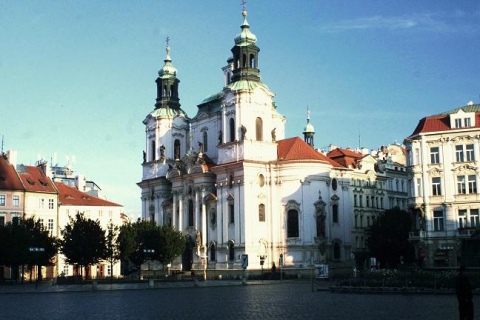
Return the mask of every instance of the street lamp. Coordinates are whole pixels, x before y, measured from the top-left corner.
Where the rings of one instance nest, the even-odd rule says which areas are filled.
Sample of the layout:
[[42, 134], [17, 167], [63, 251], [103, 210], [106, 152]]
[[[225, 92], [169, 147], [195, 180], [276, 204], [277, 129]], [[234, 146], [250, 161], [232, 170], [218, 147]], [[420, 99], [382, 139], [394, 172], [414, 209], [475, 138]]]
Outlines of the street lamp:
[[264, 279], [264, 264], [266, 256], [264, 255], [260, 255], [260, 262], [262, 274], [262, 282]]
[[36, 281], [36, 289], [38, 289], [39, 274], [38, 257], [39, 254], [45, 251], [46, 250], [42, 247], [29, 247], [29, 251], [35, 254], [37, 270]]

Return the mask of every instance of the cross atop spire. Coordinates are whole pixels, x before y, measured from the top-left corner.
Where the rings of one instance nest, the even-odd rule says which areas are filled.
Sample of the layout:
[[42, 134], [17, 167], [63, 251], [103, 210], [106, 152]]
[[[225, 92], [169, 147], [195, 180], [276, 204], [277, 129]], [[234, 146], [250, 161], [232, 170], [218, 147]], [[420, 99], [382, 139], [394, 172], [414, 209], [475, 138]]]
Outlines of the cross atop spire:
[[169, 46], [170, 39], [168, 35], [166, 38], [166, 44], [168, 48]]
[[247, 0], [242, 0], [242, 4], [241, 2], [243, 9], [243, 11], [246, 11], [246, 6]]

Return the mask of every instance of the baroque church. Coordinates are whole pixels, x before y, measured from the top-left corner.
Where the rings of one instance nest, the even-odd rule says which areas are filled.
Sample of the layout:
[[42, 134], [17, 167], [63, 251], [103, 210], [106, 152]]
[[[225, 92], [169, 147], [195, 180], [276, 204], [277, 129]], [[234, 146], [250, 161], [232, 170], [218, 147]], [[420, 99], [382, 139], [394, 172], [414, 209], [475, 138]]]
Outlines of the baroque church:
[[261, 81], [259, 65], [260, 59], [256, 36], [252, 33], [244, 9], [241, 31], [235, 38], [230, 57], [223, 68], [224, 80], [223, 88], [198, 104], [197, 114], [190, 118], [180, 105], [180, 81], [170, 55], [170, 49], [167, 43], [165, 60], [156, 80], [157, 92], [155, 107], [145, 118], [145, 144], [142, 181], [137, 184], [141, 189], [142, 217], [162, 225], [169, 225], [182, 232], [187, 240], [187, 247], [183, 255], [171, 264], [172, 269], [184, 270], [199, 269], [242, 269], [242, 255], [248, 255], [248, 269], [270, 268], [274, 263], [285, 268], [303, 268], [319, 263], [345, 262], [351, 260], [351, 198], [348, 192], [350, 180], [343, 177], [345, 168], [313, 148], [314, 128], [308, 116], [302, 137], [285, 138], [285, 118], [279, 111], [274, 101], [275, 94]]

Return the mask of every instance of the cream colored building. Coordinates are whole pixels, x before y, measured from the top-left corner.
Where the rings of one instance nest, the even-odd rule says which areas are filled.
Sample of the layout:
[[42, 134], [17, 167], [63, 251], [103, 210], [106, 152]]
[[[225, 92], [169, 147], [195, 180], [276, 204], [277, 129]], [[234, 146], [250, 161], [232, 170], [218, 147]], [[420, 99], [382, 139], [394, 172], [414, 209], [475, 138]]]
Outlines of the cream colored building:
[[454, 267], [458, 265], [461, 239], [467, 238], [479, 224], [480, 200], [477, 186], [479, 177], [480, 159], [480, 105], [470, 102], [466, 106], [458, 108], [436, 115], [426, 117], [420, 120], [412, 135], [405, 140], [408, 155], [409, 185], [411, 196], [408, 204], [413, 208], [416, 215], [416, 231], [411, 233], [410, 239], [415, 245], [418, 258], [422, 264], [431, 267]]

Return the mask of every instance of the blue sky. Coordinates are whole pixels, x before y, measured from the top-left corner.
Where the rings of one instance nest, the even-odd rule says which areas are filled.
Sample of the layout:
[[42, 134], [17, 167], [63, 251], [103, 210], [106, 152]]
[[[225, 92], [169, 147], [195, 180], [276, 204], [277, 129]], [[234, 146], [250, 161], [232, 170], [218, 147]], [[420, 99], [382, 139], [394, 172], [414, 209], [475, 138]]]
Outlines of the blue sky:
[[[56, 155], [60, 165], [75, 156], [74, 170], [99, 184], [110, 200], [123, 204], [131, 216], [140, 213], [140, 190], [136, 184], [142, 177], [142, 154], [145, 144], [143, 120], [154, 107], [156, 91], [155, 79], [165, 57], [165, 37], [170, 36], [171, 56], [181, 81], [179, 91], [182, 107], [191, 116], [195, 116], [197, 103], [223, 88], [222, 71], [242, 22], [241, 1], [210, 0], [194, 1], [180, 0], [94, 1], [2, 0], [0, 5], [0, 135], [4, 135], [4, 149], [16, 149], [20, 162], [33, 165], [40, 155], [49, 162]], [[466, 105], [469, 100], [480, 103], [480, 2], [475, 0], [453, 1], [446, 0], [416, 1], [341, 1], [325, 0], [279, 1], [251, 0], [247, 3], [248, 21], [260, 47], [259, 64], [262, 80], [275, 94], [279, 112], [287, 117], [286, 137], [301, 136], [308, 104], [316, 131], [315, 144], [318, 149], [333, 144], [344, 147], [364, 147], [375, 149], [383, 145], [403, 141], [413, 130], [422, 117]]]

